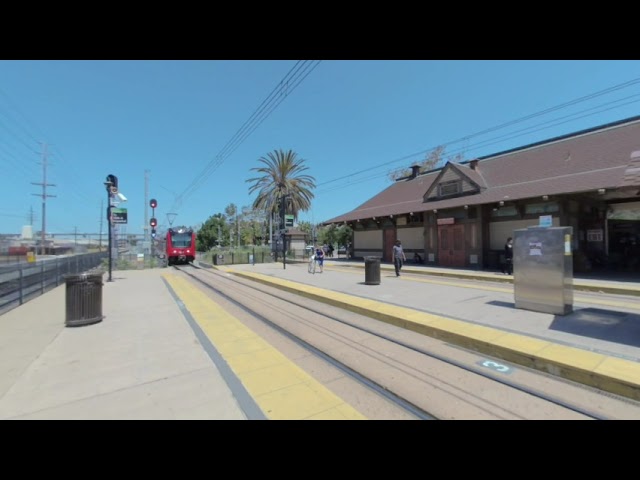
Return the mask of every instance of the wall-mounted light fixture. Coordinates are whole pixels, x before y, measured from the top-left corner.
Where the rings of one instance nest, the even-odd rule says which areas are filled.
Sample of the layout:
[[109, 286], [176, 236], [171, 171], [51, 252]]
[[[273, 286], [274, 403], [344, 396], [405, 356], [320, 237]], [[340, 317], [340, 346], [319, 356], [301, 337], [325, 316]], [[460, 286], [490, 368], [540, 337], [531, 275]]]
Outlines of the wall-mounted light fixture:
[[391, 214], [390, 216], [391, 220], [393, 218], [393, 214]]
[[545, 202], [546, 201], [549, 199], [548, 195], [543, 195], [542, 198]]
[[604, 188], [600, 188], [599, 190], [598, 188], [598, 194], [603, 195], [607, 192], [606, 191]]
[[500, 201], [499, 204], [500, 207], [504, 206], [504, 201]]
[[468, 205], [464, 205], [464, 209], [467, 210], [468, 210], [469, 206]]
[[433, 212], [435, 214], [437, 214], [438, 210], [436, 209], [434, 209]]
[[410, 212], [409, 215], [412, 216], [413, 216], [413, 212]]

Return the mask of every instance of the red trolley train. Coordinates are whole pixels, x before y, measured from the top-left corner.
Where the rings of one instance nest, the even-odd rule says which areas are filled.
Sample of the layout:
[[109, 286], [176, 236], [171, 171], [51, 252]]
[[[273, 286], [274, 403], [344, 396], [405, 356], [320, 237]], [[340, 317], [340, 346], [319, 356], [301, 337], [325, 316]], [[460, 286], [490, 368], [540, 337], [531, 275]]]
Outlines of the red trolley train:
[[192, 229], [185, 227], [178, 227], [176, 228], [169, 228], [166, 235], [166, 256], [168, 265], [192, 263], [195, 258], [196, 250], [196, 235]]

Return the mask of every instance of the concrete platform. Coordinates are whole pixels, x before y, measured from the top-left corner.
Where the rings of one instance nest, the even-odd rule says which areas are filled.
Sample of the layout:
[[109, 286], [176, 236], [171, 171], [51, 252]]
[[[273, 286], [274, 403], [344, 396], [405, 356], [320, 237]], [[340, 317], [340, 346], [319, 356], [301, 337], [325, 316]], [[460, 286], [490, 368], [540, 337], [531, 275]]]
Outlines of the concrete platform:
[[[215, 268], [331, 304], [498, 358], [517, 364], [540, 370], [636, 400], [640, 400], [640, 313], [640, 304], [610, 297], [588, 298], [575, 294], [573, 313], [563, 316], [530, 311], [515, 308], [512, 287], [508, 278], [504, 287], [488, 282], [499, 274], [453, 271], [447, 276], [467, 279], [469, 283], [428, 280], [423, 275], [432, 269], [404, 267], [402, 277], [396, 277], [392, 266], [381, 266], [381, 285], [365, 285], [364, 262], [334, 262], [326, 259], [324, 273], [309, 274], [305, 263], [240, 265]], [[579, 281], [589, 290], [604, 292], [623, 290], [632, 296], [638, 285], [596, 280]], [[445, 276], [447, 268], [437, 272]]]

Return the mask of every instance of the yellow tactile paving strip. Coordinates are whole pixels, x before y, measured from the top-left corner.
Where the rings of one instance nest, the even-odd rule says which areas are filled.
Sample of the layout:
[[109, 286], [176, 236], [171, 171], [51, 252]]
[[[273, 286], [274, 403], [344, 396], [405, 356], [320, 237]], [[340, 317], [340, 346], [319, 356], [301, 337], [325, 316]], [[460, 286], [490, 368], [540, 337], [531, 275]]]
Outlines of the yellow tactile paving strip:
[[369, 299], [365, 299], [256, 273], [236, 271], [228, 268], [220, 269], [224, 271], [314, 299], [358, 313], [410, 330], [517, 364], [547, 372], [610, 392], [640, 401], [640, 364], [633, 362], [525, 336], [506, 332], [496, 329], [430, 314]]
[[367, 419], [364, 416], [293, 363], [277, 350], [208, 297], [184, 278], [174, 274], [167, 273], [163, 276], [203, 331], [261, 409], [269, 419], [282, 420], [300, 420], [304, 419], [331, 420], [350, 420]]

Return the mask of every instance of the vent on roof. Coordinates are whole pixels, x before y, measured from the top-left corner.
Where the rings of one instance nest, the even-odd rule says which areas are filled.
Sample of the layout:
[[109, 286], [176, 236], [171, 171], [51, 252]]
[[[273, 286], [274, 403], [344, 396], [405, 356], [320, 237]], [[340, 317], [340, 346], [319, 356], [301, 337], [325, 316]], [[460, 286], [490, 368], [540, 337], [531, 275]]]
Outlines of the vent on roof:
[[420, 172], [420, 166], [418, 165], [413, 165], [411, 166], [412, 172], [409, 178], [410, 179], [416, 178]]
[[469, 161], [469, 165], [472, 170], [476, 170], [478, 165], [478, 160], [476, 159]]

